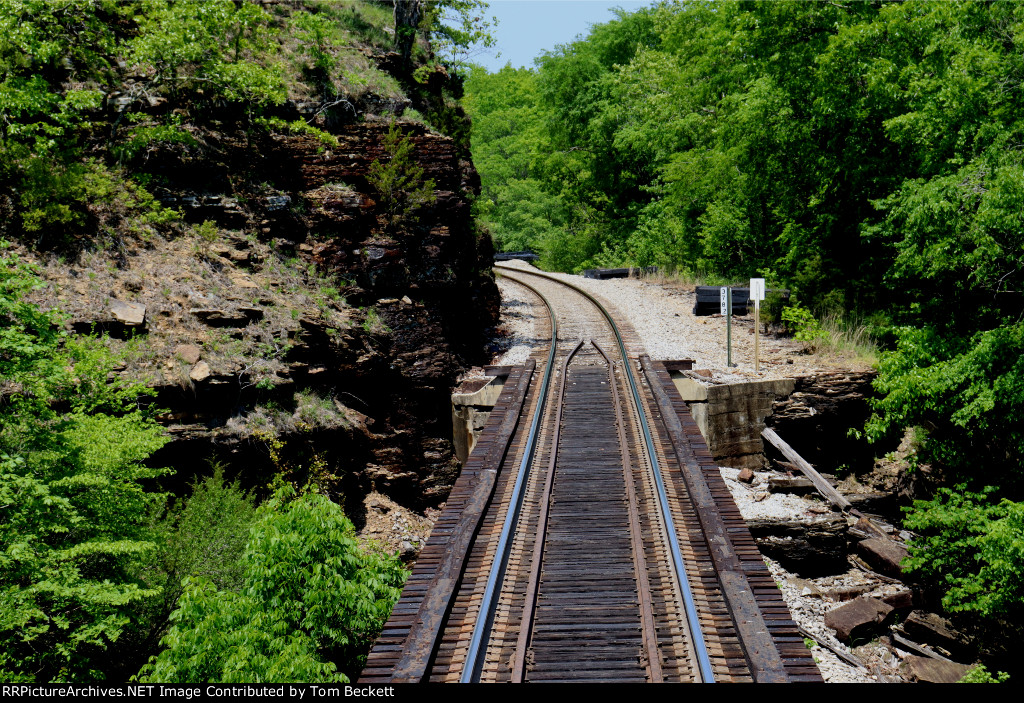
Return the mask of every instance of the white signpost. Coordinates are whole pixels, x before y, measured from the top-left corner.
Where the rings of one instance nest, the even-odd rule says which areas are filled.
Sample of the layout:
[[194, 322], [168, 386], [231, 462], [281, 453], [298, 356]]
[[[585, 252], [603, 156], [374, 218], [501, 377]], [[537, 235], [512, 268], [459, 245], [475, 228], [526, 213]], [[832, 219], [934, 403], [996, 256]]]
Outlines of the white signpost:
[[760, 301], [765, 299], [765, 279], [761, 278], [750, 278], [749, 298], [754, 301], [755, 315], [755, 373], [759, 373], [759, 315]]

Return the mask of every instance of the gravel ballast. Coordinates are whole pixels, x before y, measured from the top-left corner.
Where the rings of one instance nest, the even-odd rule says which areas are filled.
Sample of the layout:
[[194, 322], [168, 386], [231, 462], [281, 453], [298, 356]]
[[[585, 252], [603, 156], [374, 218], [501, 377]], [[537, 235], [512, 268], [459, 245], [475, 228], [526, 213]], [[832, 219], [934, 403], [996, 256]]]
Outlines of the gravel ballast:
[[[861, 367], [844, 359], [828, 360], [804, 353], [804, 343], [785, 338], [760, 336], [760, 372], [754, 372], [754, 314], [732, 317], [732, 358], [736, 368], [727, 368], [726, 321], [722, 316], [694, 316], [693, 311], [696, 295], [692, 286], [684, 286], [678, 283], [628, 278], [597, 280], [569, 274], [549, 273], [553, 277], [576, 286], [609, 303], [632, 325], [646, 351], [652, 359], [694, 359], [694, 369], [710, 369], [716, 382], [733, 382], [757, 379], [774, 379]], [[520, 310], [522, 306], [540, 306], [535, 296], [518, 285], [499, 278], [499, 286], [503, 297], [502, 322], [512, 334], [523, 338], [535, 336], [513, 315], [506, 316], [505, 310]], [[538, 271], [528, 263], [518, 260], [504, 263], [511, 267], [527, 271]], [[534, 315], [545, 316], [541, 306]], [[499, 363], [517, 363], [503, 358]]]

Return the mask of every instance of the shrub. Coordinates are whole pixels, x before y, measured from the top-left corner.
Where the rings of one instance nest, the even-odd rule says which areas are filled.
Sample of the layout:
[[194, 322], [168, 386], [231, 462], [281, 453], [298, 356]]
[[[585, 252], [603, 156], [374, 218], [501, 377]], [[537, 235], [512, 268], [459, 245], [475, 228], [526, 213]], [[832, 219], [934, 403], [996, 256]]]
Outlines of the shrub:
[[19, 681], [67, 681], [99, 678], [109, 665], [107, 651], [132, 628], [135, 610], [160, 592], [138, 576], [158, 548], [149, 515], [164, 496], [146, 491], [145, 484], [165, 471], [146, 468], [142, 462], [167, 441], [151, 414], [140, 407], [139, 398], [153, 392], [109, 374], [117, 361], [100, 338], [71, 339], [58, 329], [58, 318], [23, 301], [22, 295], [38, 283], [33, 271], [8, 255], [0, 258], [0, 375], [3, 398], [0, 407], [0, 679]]
[[206, 579], [189, 580], [178, 608], [172, 616], [173, 626], [161, 643], [167, 648], [141, 670], [140, 679], [147, 682], [345, 682], [361, 668], [367, 650], [388, 617], [406, 575], [396, 557], [386, 557], [363, 550], [356, 544], [354, 527], [336, 504], [318, 494], [299, 495], [288, 485], [257, 510], [257, 519], [242, 557], [243, 583], [240, 592], [219, 590]]
[[978, 665], [969, 670], [957, 683], [1004, 683], [1008, 681], [1010, 677], [1006, 672], [999, 672], [994, 676], [988, 671], [984, 665]]
[[387, 158], [382, 161], [377, 159], [371, 164], [367, 178], [372, 186], [377, 190], [389, 226], [394, 226], [404, 220], [413, 219], [412, 214], [418, 208], [433, 203], [436, 199], [434, 192], [435, 184], [433, 180], [424, 180], [424, 169], [417, 165], [413, 158], [413, 145], [403, 133], [397, 124], [393, 122], [383, 140], [383, 147]]
[[904, 522], [906, 527], [922, 534], [910, 544], [910, 555], [905, 562], [906, 568], [939, 585], [944, 592], [942, 604], [950, 611], [975, 613], [985, 618], [1011, 616], [1020, 613], [1024, 601], [1024, 504], [1004, 499], [998, 502], [991, 500], [997, 489], [989, 487], [980, 492], [969, 492], [965, 484], [954, 489], [942, 488], [931, 501], [915, 501]]
[[793, 330], [795, 339], [806, 342], [812, 351], [820, 345], [831, 341], [831, 334], [823, 328], [821, 324], [807, 308], [794, 304], [782, 310], [781, 317]]

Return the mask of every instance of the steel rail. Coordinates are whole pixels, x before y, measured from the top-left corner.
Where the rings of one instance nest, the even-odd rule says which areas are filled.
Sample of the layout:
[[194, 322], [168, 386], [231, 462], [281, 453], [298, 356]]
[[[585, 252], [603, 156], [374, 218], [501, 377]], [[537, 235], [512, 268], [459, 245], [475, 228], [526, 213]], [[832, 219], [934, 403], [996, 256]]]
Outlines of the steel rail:
[[538, 402], [534, 415], [506, 516], [499, 539], [494, 562], [491, 567], [480, 608], [470, 641], [463, 670], [460, 677], [460, 683], [471, 683], [479, 679], [483, 663], [482, 651], [485, 647], [485, 639], [489, 634], [492, 626], [497, 599], [498, 586], [503, 578], [507, 565], [511, 537], [521, 509], [525, 486], [533, 461], [537, 439], [544, 410], [558, 345], [558, 335], [557, 318], [548, 300], [534, 286], [509, 278], [535, 293], [546, 306], [551, 322], [551, 342], [545, 371], [539, 391]]
[[615, 336], [623, 362], [623, 368], [637, 409], [644, 440], [648, 451], [660, 506], [662, 511], [675, 573], [682, 594], [694, 650], [702, 682], [711, 683], [715, 681], [707, 648], [701, 629], [692, 591], [689, 584], [674, 522], [669, 505], [664, 481], [656, 455], [652, 434], [642, 409], [642, 403], [623, 338], [611, 315], [595, 297], [579, 288], [547, 274], [510, 267], [494, 265], [496, 269], [517, 273], [522, 273], [547, 279], [572, 289], [584, 296], [597, 307], [608, 321]]

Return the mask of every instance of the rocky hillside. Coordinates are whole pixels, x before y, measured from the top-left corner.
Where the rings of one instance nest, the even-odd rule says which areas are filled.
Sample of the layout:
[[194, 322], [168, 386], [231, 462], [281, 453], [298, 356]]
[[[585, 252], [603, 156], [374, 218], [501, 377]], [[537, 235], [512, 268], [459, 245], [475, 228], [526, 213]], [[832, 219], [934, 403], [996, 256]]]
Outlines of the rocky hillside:
[[[468, 208], [480, 182], [468, 158], [456, 79], [429, 61], [407, 66], [390, 50], [390, 8], [373, 3], [267, 5], [261, 21], [276, 34], [270, 54], [284, 64], [281, 100], [252, 106], [210, 95], [212, 88], [181, 89], [152, 68], [123, 59], [87, 87], [103, 92], [84, 137], [84, 164], [109, 180], [112, 193], [81, 204], [86, 215], [77, 222], [36, 232], [12, 215], [3, 233], [23, 256], [40, 264], [45, 286], [32, 294], [31, 301], [67, 312], [67, 326], [79, 333], [107, 332], [124, 357], [120, 373], [143, 379], [158, 391], [155, 401], [173, 441], [150, 459], [154, 465], [173, 466], [180, 483], [205, 470], [206, 460], [223, 462], [249, 486], [262, 486], [277, 468], [303, 472], [311, 466], [335, 478], [335, 492], [358, 523], [361, 511], [356, 498], [373, 489], [420, 508], [443, 500], [457, 465], [452, 453], [448, 393], [460, 371], [482, 360], [486, 332], [496, 321], [498, 294], [489, 269], [491, 242], [477, 230]], [[296, 18], [330, 21], [331, 34], [312, 35]], [[301, 45], [312, 36], [322, 36], [319, 58]], [[422, 202], [406, 202], [404, 191], [425, 190]], [[425, 115], [448, 127], [452, 137], [428, 125]]]

